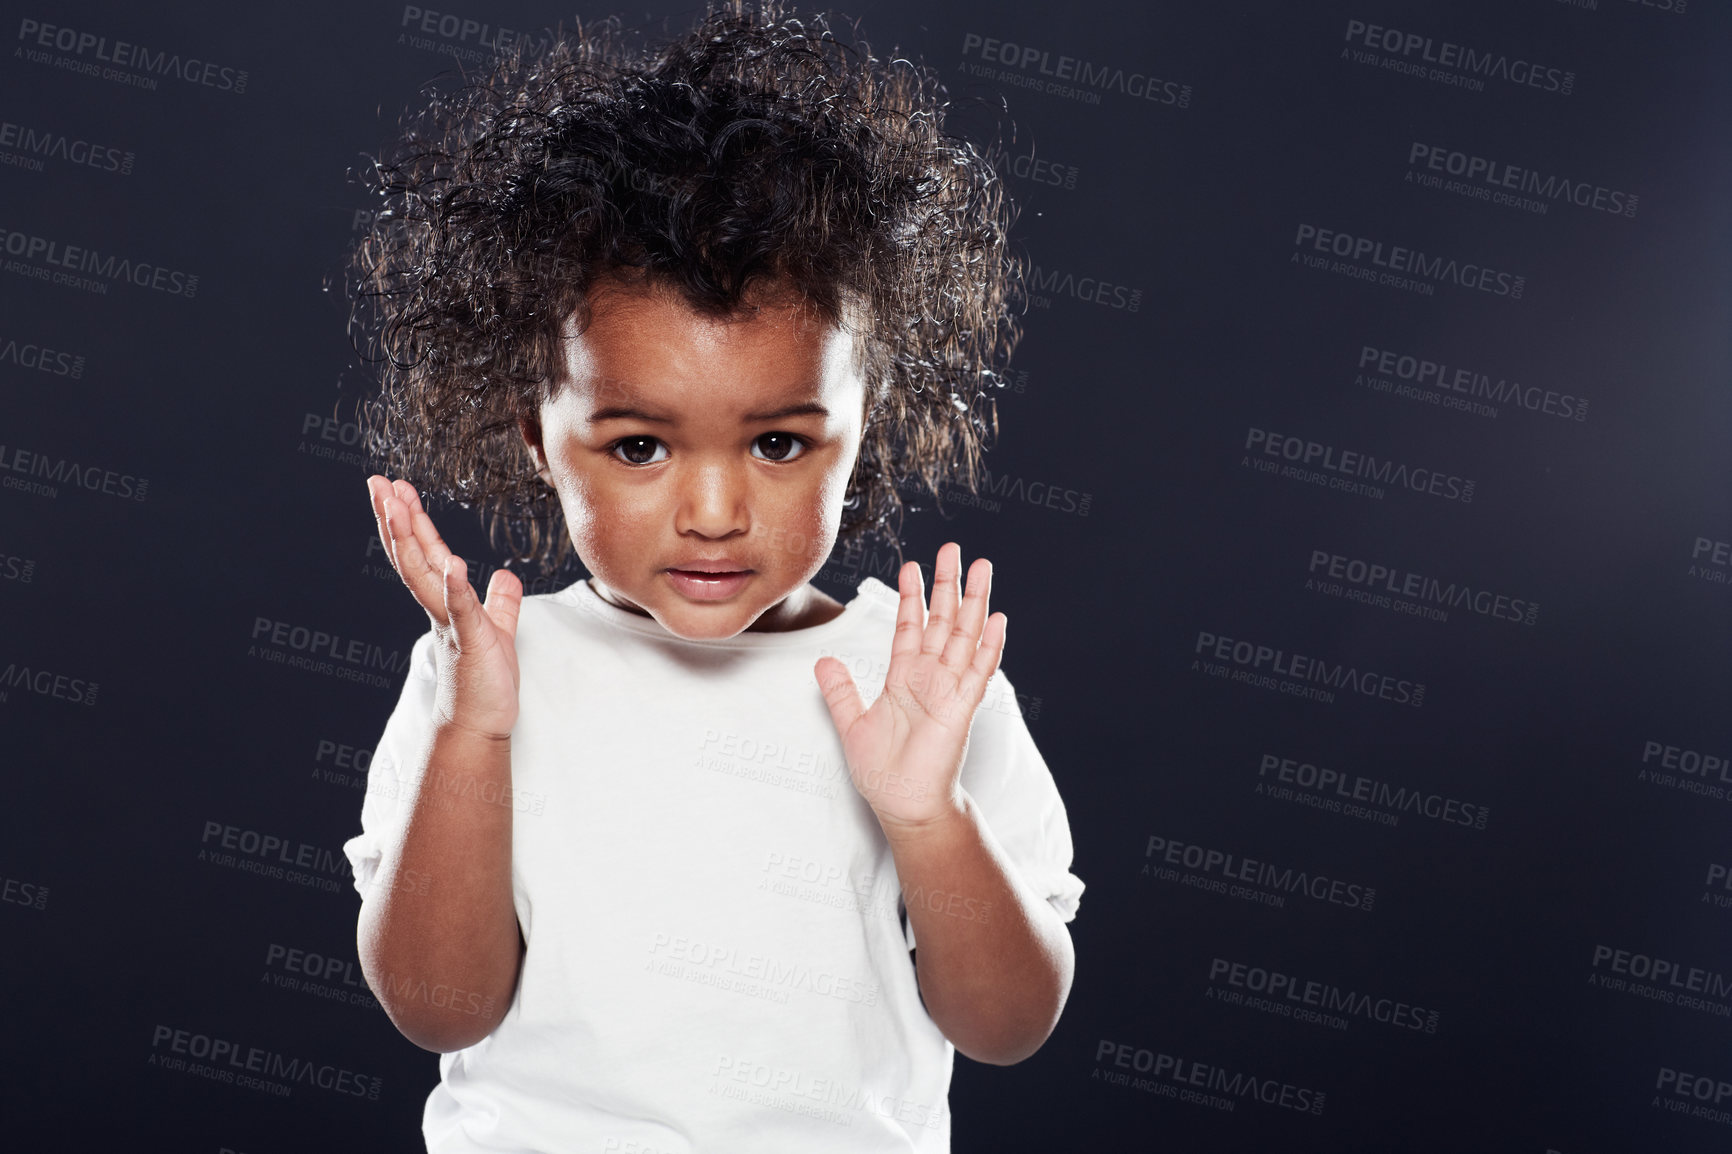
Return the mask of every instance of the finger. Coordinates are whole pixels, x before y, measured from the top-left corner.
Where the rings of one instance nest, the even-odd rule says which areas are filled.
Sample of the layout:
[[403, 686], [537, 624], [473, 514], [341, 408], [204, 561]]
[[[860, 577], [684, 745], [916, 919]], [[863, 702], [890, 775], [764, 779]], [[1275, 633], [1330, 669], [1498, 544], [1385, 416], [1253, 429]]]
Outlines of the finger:
[[410, 511], [397, 496], [394, 486], [389, 483], [380, 491], [379, 509], [385, 528], [385, 541], [388, 558], [402, 580], [420, 600], [422, 595], [418, 590], [416, 578], [425, 564], [425, 559], [414, 540]]
[[940, 547], [937, 557], [930, 610], [921, 646], [921, 653], [938, 655], [948, 642], [959, 610], [960, 547], [953, 542], [949, 542]]
[[477, 647], [484, 636], [478, 616], [483, 610], [468, 579], [466, 564], [456, 554], [450, 554], [445, 560], [441, 573], [445, 610], [456, 632], [459, 651]]
[[445, 560], [452, 553], [423, 507], [415, 488], [406, 481], [395, 482], [394, 488], [399, 498], [410, 511], [409, 524], [422, 551], [435, 572], [442, 572]]
[[411, 484], [404, 479], [396, 483], [399, 493], [412, 510], [418, 514], [427, 515], [419, 496], [418, 490]]
[[383, 503], [390, 492], [390, 485], [388, 479], [381, 475], [375, 474], [368, 477], [366, 482], [369, 495], [370, 505], [381, 542], [389, 559], [392, 549], [392, 541], [385, 523]]
[[437, 626], [442, 628], [450, 624], [445, 608], [442, 571], [433, 567], [411, 529], [411, 514], [404, 504], [394, 494], [383, 501], [383, 508], [389, 534], [391, 560], [401, 579]]
[[[414, 591], [414, 587], [404, 576], [399, 560], [398, 551], [389, 507], [394, 498], [394, 490], [388, 477], [376, 474], [368, 478], [367, 483], [370, 501], [378, 532], [387, 560], [399, 577], [420, 602], [422, 596]], [[406, 511], [399, 509], [395, 524], [407, 527]]]
[[986, 622], [980, 644], [969, 666], [960, 679], [959, 692], [966, 701], [977, 702], [983, 699], [987, 685], [999, 668], [1005, 643], [1007, 627], [1007, 617], [1002, 611], [991, 615]]
[[495, 625], [509, 638], [514, 638], [522, 602], [523, 586], [520, 578], [506, 569], [496, 569], [489, 580], [485, 605], [486, 612]]
[[864, 711], [860, 695], [845, 664], [833, 657], [826, 656], [818, 659], [814, 667], [814, 672], [838, 735], [844, 737]]
[[408, 511], [405, 523], [410, 527], [415, 546], [423, 556], [433, 585], [438, 586], [442, 581], [442, 574], [446, 560], [452, 553], [421, 504], [419, 497], [412, 485], [399, 481], [396, 486], [396, 493]]
[[[382, 544], [389, 562], [403, 576], [398, 563], [398, 552], [394, 533], [392, 527], [393, 523], [406, 533], [410, 524], [409, 512], [397, 498], [397, 491], [393, 482], [383, 475], [376, 474], [368, 478], [368, 488], [371, 505]], [[395, 499], [397, 507], [394, 514], [391, 507]]]
[[925, 615], [923, 599], [923, 574], [916, 562], [904, 562], [899, 574], [900, 599], [891, 653], [891, 662], [894, 666], [898, 660], [919, 654], [925, 626]]
[[960, 672], [971, 662], [975, 655], [980, 641], [983, 622], [987, 619], [991, 586], [992, 568], [990, 560], [978, 557], [969, 570], [966, 594], [954, 628], [944, 647], [941, 662], [947, 667]]

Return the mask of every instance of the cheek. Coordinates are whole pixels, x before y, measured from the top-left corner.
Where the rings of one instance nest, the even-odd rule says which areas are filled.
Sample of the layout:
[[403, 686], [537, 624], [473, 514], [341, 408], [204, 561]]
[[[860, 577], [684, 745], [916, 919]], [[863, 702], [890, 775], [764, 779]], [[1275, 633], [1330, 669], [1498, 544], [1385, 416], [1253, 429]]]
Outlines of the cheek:
[[569, 535], [586, 563], [614, 551], [620, 542], [632, 536], [632, 527], [652, 522], [653, 509], [646, 505], [648, 491], [609, 486], [604, 478], [574, 467], [568, 458], [554, 462], [557, 488]]
[[785, 504], [778, 512], [777, 529], [789, 555], [798, 562], [809, 566], [821, 563], [833, 550], [844, 506], [848, 473], [845, 469], [826, 472], [822, 480], [800, 494], [799, 499]]

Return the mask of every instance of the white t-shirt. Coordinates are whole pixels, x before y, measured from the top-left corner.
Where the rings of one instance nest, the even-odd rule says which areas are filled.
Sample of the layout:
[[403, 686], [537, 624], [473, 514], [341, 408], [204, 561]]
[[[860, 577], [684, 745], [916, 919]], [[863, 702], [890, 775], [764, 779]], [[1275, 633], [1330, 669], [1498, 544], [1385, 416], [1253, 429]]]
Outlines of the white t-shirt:
[[[519, 621], [520, 714], [512, 734], [511, 795], [480, 800], [513, 807], [513, 901], [527, 948], [514, 1001], [497, 1029], [472, 1047], [440, 1056], [441, 1080], [424, 1107], [424, 1135], [431, 1154], [510, 1151], [543, 1154], [935, 1154], [949, 1151], [948, 1093], [954, 1050], [920, 1002], [892, 855], [873, 813], [854, 788], [812, 665], [825, 653], [845, 661], [868, 704], [883, 690], [899, 595], [870, 576], [836, 619], [806, 629], [694, 641], [603, 600], [586, 581], [524, 600]], [[973, 720], [961, 781], [1022, 878], [1069, 922], [1081, 896], [1065, 809], [1001, 668]], [[415, 643], [405, 687], [373, 755], [360, 835], [345, 843], [359, 893], [368, 894], [385, 848], [395, 851], [415, 784], [409, 776], [429, 740], [436, 677], [430, 632]], [[937, 908], [948, 894], [910, 895]], [[976, 912], [956, 900], [956, 917]]]

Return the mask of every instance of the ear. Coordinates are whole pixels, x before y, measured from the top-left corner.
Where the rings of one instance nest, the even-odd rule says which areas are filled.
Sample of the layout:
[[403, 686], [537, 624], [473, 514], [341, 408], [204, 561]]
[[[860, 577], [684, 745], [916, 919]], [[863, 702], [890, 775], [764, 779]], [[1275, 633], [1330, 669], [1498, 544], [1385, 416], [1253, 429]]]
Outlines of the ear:
[[543, 443], [541, 426], [537, 417], [528, 415], [519, 417], [518, 424], [521, 434], [534, 462], [537, 476], [552, 488], [552, 483]]

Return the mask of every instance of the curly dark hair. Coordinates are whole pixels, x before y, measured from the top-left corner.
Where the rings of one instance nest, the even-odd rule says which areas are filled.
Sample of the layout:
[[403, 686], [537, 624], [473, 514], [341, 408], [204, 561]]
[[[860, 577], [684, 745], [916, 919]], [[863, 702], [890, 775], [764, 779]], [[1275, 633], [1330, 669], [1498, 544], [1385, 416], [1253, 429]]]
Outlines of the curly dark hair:
[[904, 486], [915, 480], [942, 505], [942, 485], [955, 479], [974, 492], [982, 455], [998, 426], [994, 390], [1019, 339], [1024, 263], [1006, 244], [1016, 210], [986, 155], [943, 125], [952, 105], [935, 71], [904, 59], [878, 60], [864, 41], [840, 42], [822, 15], [802, 22], [777, 1], [716, 0], [694, 30], [660, 47], [629, 47], [617, 17], [504, 50], [485, 75], [445, 94], [434, 88], [363, 178], [378, 206], [373, 224], [347, 256], [357, 353], [380, 366], [381, 390], [360, 408], [366, 446], [377, 467], [484, 516], [493, 546], [551, 573], [572, 555], [556, 492], [539, 477], [517, 426], [559, 387], [561, 323], [589, 324], [588, 290], [607, 276], [676, 288], [694, 311], [719, 319], [739, 314], [763, 287], [796, 293], [832, 325], [863, 318], [853, 336], [868, 390], [864, 434], [838, 535], [847, 544], [876, 534], [899, 550]]

